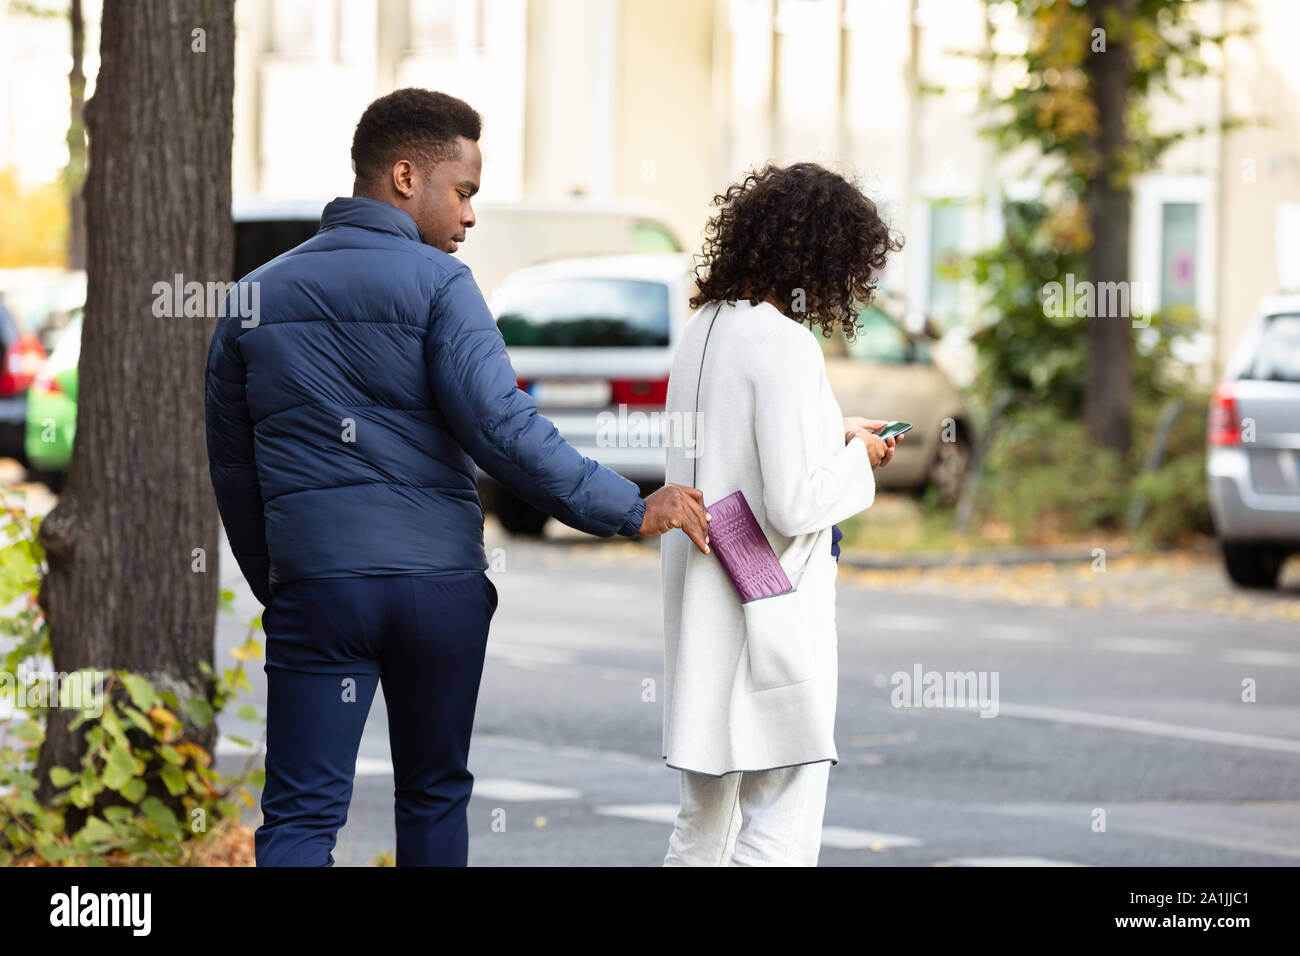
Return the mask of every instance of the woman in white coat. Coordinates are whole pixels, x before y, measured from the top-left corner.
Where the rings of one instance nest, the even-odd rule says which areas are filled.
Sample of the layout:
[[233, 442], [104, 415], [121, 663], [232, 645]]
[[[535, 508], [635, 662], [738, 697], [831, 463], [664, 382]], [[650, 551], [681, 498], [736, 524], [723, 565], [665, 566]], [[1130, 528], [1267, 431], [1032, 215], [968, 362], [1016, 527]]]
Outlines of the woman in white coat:
[[803, 643], [810, 677], [784, 686], [758, 686], [750, 672], [745, 617], [738, 592], [715, 554], [702, 554], [683, 533], [661, 539], [665, 656], [663, 757], [680, 775], [681, 803], [664, 865], [817, 865], [829, 767], [839, 760], [833, 737], [837, 687], [835, 596], [838, 547], [833, 547], [833, 525], [871, 506], [875, 491], [873, 469], [890, 461], [895, 440], [882, 441], [873, 431], [885, 422], [843, 416], [827, 379], [822, 351], [814, 335], [840, 330], [851, 337], [858, 312], [870, 302], [887, 254], [901, 247], [860, 189], [819, 165], [804, 163], [755, 171], [717, 197], [696, 274], [699, 293], [674, 358], [666, 401], [667, 421], [694, 421], [694, 444], [668, 448], [666, 482], [697, 487], [710, 505], [740, 489], [795, 589], [802, 626], [788, 640]]

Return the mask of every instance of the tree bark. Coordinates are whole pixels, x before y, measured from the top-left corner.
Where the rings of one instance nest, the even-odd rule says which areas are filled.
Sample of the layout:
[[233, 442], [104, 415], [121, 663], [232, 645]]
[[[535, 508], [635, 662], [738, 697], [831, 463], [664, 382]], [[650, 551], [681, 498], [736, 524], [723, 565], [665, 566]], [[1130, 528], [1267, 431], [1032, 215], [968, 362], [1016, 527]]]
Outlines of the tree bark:
[[[1128, 40], [1108, 28], [1105, 52], [1089, 52], [1086, 63], [1091, 97], [1095, 105], [1098, 129], [1093, 143], [1100, 157], [1100, 166], [1088, 180], [1083, 194], [1092, 235], [1088, 276], [1097, 291], [1101, 283], [1120, 282], [1128, 288], [1131, 208], [1131, 187], [1119, 167], [1120, 154], [1128, 142], [1126, 112], [1132, 73], [1132, 55]], [[1083, 410], [1086, 429], [1093, 442], [1126, 454], [1131, 444], [1133, 389], [1132, 317], [1099, 314], [1105, 297], [1095, 296], [1098, 308], [1087, 320], [1087, 370]], [[1089, 0], [1094, 25], [1105, 27], [1114, 15], [1130, 25], [1135, 17], [1135, 0]], [[1129, 296], [1130, 310], [1136, 307], [1133, 296]]]
[[[104, 5], [98, 85], [84, 112], [90, 141], [86, 194], [88, 289], [81, 351], [76, 439], [65, 490], [38, 532], [50, 565], [38, 598], [49, 624], [54, 670], [125, 668], [147, 676], [182, 698], [211, 692], [199, 664], [212, 661], [218, 586], [218, 523], [207, 469], [203, 402], [205, 356], [214, 316], [156, 318], [154, 282], [230, 281], [234, 231], [230, 220], [234, 37], [233, 0], [115, 0]], [[52, 708], [37, 773], [45, 799], [52, 793], [48, 768], [79, 765], [85, 728], [67, 731], [74, 711]], [[216, 733], [211, 726], [194, 738], [210, 749]], [[202, 29], [205, 52], [195, 52], [192, 31]], [[198, 548], [203, 549], [204, 572], [192, 570]]]

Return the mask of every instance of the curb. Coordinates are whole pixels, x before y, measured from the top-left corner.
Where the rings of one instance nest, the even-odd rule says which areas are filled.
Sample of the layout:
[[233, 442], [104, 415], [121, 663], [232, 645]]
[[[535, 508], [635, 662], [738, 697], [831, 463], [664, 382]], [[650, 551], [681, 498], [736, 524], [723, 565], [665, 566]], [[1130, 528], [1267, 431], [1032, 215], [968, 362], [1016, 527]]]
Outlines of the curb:
[[[963, 567], [986, 565], [1006, 566], [1047, 563], [1063, 564], [1091, 562], [1094, 558], [1093, 549], [1085, 547], [1067, 548], [1013, 548], [961, 553], [920, 553], [909, 555], [875, 555], [856, 549], [841, 549], [840, 564], [856, 568], [874, 570], [898, 570], [922, 568]], [[1131, 547], [1107, 548], [1105, 555], [1108, 560], [1140, 554], [1169, 554], [1176, 553], [1209, 554], [1218, 553], [1215, 544], [1158, 548], [1150, 552], [1140, 552]]]

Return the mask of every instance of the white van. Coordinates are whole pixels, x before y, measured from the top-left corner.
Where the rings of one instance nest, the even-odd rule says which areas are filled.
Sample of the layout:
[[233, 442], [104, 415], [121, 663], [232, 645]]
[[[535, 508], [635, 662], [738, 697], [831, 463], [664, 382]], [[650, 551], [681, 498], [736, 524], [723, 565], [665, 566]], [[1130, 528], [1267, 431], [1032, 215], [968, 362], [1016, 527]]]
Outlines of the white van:
[[[511, 201], [474, 201], [477, 222], [455, 255], [469, 266], [485, 298], [490, 297], [498, 284], [517, 269], [555, 259], [613, 253], [681, 252], [682, 244], [654, 205], [631, 199], [573, 197]], [[327, 200], [266, 200], [259, 197], [243, 197], [234, 202], [237, 248], [246, 252], [248, 261], [236, 263], [235, 275], [240, 277], [286, 249], [310, 238], [315, 232]], [[248, 236], [237, 235], [242, 228], [249, 232]], [[258, 249], [258, 236], [266, 249]]]

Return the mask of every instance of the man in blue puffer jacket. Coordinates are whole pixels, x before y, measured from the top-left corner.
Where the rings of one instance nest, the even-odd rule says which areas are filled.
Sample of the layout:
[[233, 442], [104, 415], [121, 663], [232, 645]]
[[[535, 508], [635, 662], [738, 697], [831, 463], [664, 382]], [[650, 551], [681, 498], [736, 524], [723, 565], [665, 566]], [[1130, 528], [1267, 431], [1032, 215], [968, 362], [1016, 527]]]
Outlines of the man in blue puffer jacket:
[[360, 738], [377, 684], [383, 680], [394, 766], [398, 865], [466, 865], [471, 777], [466, 765], [488, 630], [498, 599], [487, 570], [475, 462], [517, 497], [594, 536], [654, 536], [679, 527], [707, 554], [707, 519], [699, 490], [670, 485], [641, 500], [637, 486], [569, 446], [518, 385], [501, 336], [468, 268], [451, 256], [475, 220], [470, 200], [479, 187], [481, 118], [468, 104], [442, 93], [404, 88], [374, 101], [361, 117], [353, 140], [354, 195], [327, 204], [316, 236], [244, 277], [227, 302], [257, 303], [256, 315], [227, 306], [215, 325], [206, 373], [207, 442], [213, 487], [231, 548], [254, 594], [264, 605], [268, 686], [266, 781], [255, 845], [258, 865], [333, 865], [332, 849], [348, 811]]

